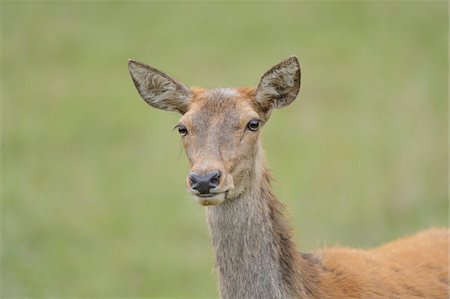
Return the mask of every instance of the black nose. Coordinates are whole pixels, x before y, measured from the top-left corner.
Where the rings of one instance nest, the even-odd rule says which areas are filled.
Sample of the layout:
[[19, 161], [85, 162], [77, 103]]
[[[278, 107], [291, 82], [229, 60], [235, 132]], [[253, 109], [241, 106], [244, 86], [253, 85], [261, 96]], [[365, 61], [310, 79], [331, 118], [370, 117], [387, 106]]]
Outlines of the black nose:
[[196, 175], [198, 174], [191, 172], [189, 178], [190, 184], [192, 189], [199, 191], [200, 194], [207, 194], [211, 191], [209, 190], [216, 187], [219, 185], [221, 177], [221, 173], [218, 171], [215, 171], [208, 173], [205, 175]]

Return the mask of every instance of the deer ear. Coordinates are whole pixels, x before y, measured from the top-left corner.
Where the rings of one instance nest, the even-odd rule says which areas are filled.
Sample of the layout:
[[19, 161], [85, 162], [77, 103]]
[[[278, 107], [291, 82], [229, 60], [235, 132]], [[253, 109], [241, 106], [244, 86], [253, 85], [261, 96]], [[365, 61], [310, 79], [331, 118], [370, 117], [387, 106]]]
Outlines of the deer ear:
[[130, 59], [128, 63], [128, 68], [134, 83], [141, 97], [150, 105], [156, 108], [168, 111], [175, 111], [184, 114], [189, 108], [191, 93], [190, 89], [180, 82], [172, 78], [168, 75], [150, 66]]
[[284, 60], [267, 71], [262, 77], [256, 91], [256, 101], [263, 110], [269, 111], [273, 108], [280, 108], [288, 105], [294, 101], [300, 89], [300, 77], [301, 79], [300, 66], [298, 60], [294, 55]]

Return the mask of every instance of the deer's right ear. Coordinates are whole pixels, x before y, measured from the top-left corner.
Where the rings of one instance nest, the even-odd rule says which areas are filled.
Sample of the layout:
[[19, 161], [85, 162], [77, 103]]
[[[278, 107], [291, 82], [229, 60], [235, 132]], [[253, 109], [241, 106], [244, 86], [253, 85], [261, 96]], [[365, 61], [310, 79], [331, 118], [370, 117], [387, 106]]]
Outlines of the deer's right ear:
[[168, 111], [175, 111], [182, 114], [186, 113], [189, 108], [192, 93], [189, 88], [182, 83], [172, 78], [168, 75], [150, 66], [130, 59], [128, 63], [128, 68], [134, 83], [141, 97], [150, 105], [156, 108]]

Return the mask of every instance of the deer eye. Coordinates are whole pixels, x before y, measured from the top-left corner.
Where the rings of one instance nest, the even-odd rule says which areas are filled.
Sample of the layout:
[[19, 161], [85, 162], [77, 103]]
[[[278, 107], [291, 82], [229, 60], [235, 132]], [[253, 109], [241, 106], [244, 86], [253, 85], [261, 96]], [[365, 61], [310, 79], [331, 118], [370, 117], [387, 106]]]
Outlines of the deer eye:
[[250, 123], [247, 124], [247, 128], [251, 131], [257, 131], [259, 129], [261, 121], [259, 120], [254, 119], [248, 122]]
[[177, 128], [180, 135], [183, 136], [187, 135], [188, 132], [186, 127], [182, 125], [178, 125]]

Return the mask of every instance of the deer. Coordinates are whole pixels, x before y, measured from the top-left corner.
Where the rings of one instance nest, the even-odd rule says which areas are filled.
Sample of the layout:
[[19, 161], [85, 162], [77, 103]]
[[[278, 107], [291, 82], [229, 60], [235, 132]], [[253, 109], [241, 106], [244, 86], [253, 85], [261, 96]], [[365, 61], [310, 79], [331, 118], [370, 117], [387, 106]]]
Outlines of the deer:
[[256, 87], [222, 88], [211, 89], [190, 87], [153, 67], [134, 60], [128, 60], [128, 69], [135, 86], [146, 103], [155, 108], [179, 113], [181, 117], [175, 127], [180, 134], [190, 167], [186, 180], [187, 189], [197, 203], [205, 207], [207, 222], [215, 256], [215, 271], [218, 277], [218, 292], [223, 299], [258, 298], [265, 299], [284, 298], [449, 298], [449, 230], [445, 228], [432, 228], [372, 249], [361, 249], [341, 247], [324, 248], [310, 253], [299, 253], [293, 239], [293, 230], [287, 219], [285, 205], [280, 202], [272, 192], [271, 177], [266, 164], [260, 138], [260, 132], [274, 110], [288, 106], [296, 99], [300, 89], [301, 70], [298, 59], [293, 56], [282, 61], [265, 72]]

